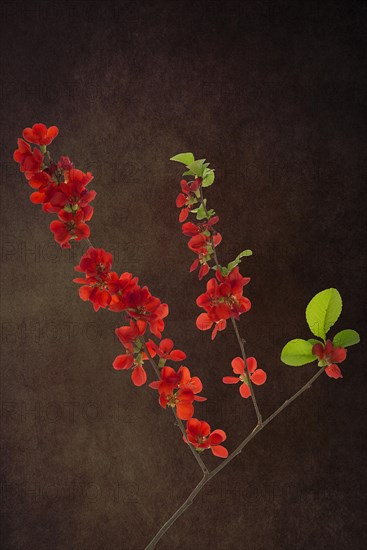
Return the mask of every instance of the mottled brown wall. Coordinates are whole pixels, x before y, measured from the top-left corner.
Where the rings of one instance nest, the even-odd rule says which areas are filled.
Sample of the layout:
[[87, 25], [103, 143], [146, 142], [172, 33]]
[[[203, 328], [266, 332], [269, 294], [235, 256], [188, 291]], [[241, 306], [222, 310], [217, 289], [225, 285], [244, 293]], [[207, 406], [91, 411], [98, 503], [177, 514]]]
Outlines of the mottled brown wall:
[[[175, 153], [188, 150], [208, 158], [216, 169], [217, 182], [208, 192], [208, 202], [218, 210], [224, 241], [218, 252], [228, 262], [243, 248], [253, 248], [254, 256], [243, 263], [243, 273], [253, 278], [248, 290], [254, 309], [240, 320], [250, 351], [269, 374], [268, 383], [257, 391], [260, 406], [266, 417], [312, 375], [314, 369], [283, 367], [278, 356], [287, 339], [308, 336], [304, 315], [305, 304], [317, 291], [335, 285], [345, 300], [340, 329], [351, 327], [364, 333], [366, 167], [363, 114], [366, 96], [364, 62], [366, 4], [362, 2], [180, 1], [37, 1], [2, 2], [1, 58], [2, 340], [1, 390], [2, 394], [2, 549], [7, 550], [141, 550], [172, 511], [185, 499], [200, 475], [170, 416], [158, 407], [154, 391], [133, 387], [127, 374], [115, 372], [110, 364], [121, 349], [113, 337], [118, 316], [101, 310], [98, 314], [79, 300], [75, 283], [71, 282], [81, 247], [70, 255], [55, 246], [48, 229], [50, 218], [28, 201], [29, 189], [11, 159], [17, 137], [24, 127], [38, 121], [59, 126], [61, 132], [53, 147], [54, 155], [69, 154], [78, 167], [94, 172], [95, 214], [91, 224], [93, 242], [115, 252], [115, 269], [132, 271], [171, 307], [166, 331], [188, 354], [187, 363], [204, 381], [208, 404], [201, 405], [203, 417], [226, 430], [231, 451], [252, 428], [255, 420], [251, 404], [220, 382], [238, 351], [234, 335], [229, 329], [214, 341], [195, 329], [196, 298], [204, 286], [187, 271], [192, 258], [178, 224], [175, 203], [181, 169], [167, 160]], [[366, 365], [362, 345], [350, 351], [341, 382], [322, 377], [317, 384], [262, 433], [233, 464], [216, 478], [161, 542], [158, 549], [269, 550], [361, 549], [367, 547], [363, 510], [364, 500]], [[207, 465], [218, 464], [208, 455]]]

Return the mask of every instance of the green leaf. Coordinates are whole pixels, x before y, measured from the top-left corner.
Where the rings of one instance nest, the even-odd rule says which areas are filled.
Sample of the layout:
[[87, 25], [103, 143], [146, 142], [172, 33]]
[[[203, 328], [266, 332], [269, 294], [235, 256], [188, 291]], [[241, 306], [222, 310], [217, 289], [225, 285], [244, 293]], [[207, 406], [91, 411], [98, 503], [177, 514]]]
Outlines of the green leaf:
[[188, 153], [181, 153], [174, 156], [169, 159], [172, 161], [174, 161], [182, 163], [186, 166], [194, 162], [195, 159], [193, 154], [190, 152], [186, 152]]
[[316, 360], [318, 358], [312, 354], [312, 344], [306, 340], [300, 339], [294, 339], [287, 343], [284, 347], [281, 353], [281, 361], [287, 365], [294, 366], [300, 366], [308, 364]]
[[203, 176], [202, 185], [203, 187], [207, 187], [211, 186], [214, 182], [215, 178], [215, 175], [214, 170], [206, 168], [204, 169]]
[[333, 345], [337, 347], [347, 347], [353, 345], [354, 345], [360, 342], [360, 338], [359, 334], [355, 331], [351, 329], [346, 329], [336, 334], [333, 340]]
[[204, 167], [203, 165], [205, 161], [205, 159], [199, 159], [187, 164], [187, 168], [191, 171], [193, 175], [201, 177], [205, 168]]
[[203, 204], [201, 204], [199, 208], [197, 210], [196, 216], [197, 220], [201, 220], [206, 218], [207, 217], [206, 210]]
[[339, 317], [342, 310], [342, 300], [338, 290], [331, 288], [326, 290], [322, 291], [315, 295], [309, 303], [306, 309], [306, 319], [310, 329], [313, 334], [324, 339], [328, 331], [335, 323]]
[[242, 258], [245, 257], [251, 256], [253, 254], [252, 250], [248, 249], [242, 251], [233, 261], [228, 264], [228, 268], [229, 272], [233, 270], [241, 261]]

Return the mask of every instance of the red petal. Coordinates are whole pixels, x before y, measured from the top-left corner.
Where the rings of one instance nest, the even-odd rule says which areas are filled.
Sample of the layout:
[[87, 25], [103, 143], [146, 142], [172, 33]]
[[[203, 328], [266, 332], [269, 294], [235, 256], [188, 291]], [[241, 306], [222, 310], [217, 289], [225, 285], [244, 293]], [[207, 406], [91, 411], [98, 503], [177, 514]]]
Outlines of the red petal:
[[207, 313], [203, 313], [198, 316], [198, 317], [196, 321], [196, 325], [199, 330], [208, 330], [212, 327], [213, 323], [213, 322], [209, 317]]
[[257, 369], [252, 375], [251, 377], [251, 381], [255, 384], [257, 385], [261, 385], [264, 384], [267, 378], [266, 372], [261, 369]]
[[257, 362], [255, 358], [253, 357], [248, 357], [246, 360], [247, 368], [249, 372], [249, 373], [253, 373], [256, 370], [257, 366]]
[[207, 264], [203, 264], [205, 265], [202, 265], [199, 271], [199, 280], [203, 280], [202, 279], [209, 271], [209, 265]]
[[224, 384], [235, 384], [239, 382], [241, 380], [237, 377], [228, 376], [223, 378], [222, 380]]
[[317, 356], [320, 360], [323, 359], [324, 355], [324, 348], [322, 344], [320, 343], [316, 344], [312, 347], [312, 354]]
[[335, 379], [342, 378], [343, 378], [340, 368], [336, 365], [334, 364], [330, 364], [332, 365], [327, 366], [325, 370], [326, 374], [330, 377]]
[[182, 222], [186, 220], [188, 216], [189, 212], [189, 209], [187, 208], [185, 208], [181, 210], [179, 217], [179, 221]]
[[179, 350], [173, 350], [170, 354], [169, 358], [173, 361], [181, 361], [185, 359], [186, 358], [186, 354], [183, 351]]
[[197, 259], [191, 264], [190, 268], [190, 272], [193, 272], [196, 268], [197, 270], [197, 268], [199, 264], [199, 259]]
[[214, 455], [221, 458], [227, 458], [228, 456], [228, 450], [224, 447], [220, 445], [218, 445], [210, 448], [213, 454]]
[[217, 429], [212, 432], [209, 438], [210, 445], [217, 445], [221, 443], [226, 440], [227, 437], [225, 432], [223, 430]]
[[186, 420], [190, 419], [193, 415], [194, 411], [194, 406], [190, 403], [182, 402], [177, 404], [176, 409], [178, 418], [182, 420]]
[[91, 293], [93, 289], [89, 286], [83, 286], [79, 288], [79, 295], [82, 300], [85, 301], [89, 300]]
[[235, 374], [239, 374], [240, 375], [244, 373], [245, 367], [243, 359], [241, 357], [237, 357], [233, 359], [231, 363], [233, 371]]
[[246, 383], [243, 383], [240, 387], [239, 391], [240, 391], [241, 396], [244, 398], [246, 398], [250, 397], [251, 393], [249, 387]]
[[335, 363], [340, 363], [344, 361], [346, 357], [347, 353], [347, 351], [346, 349], [341, 347], [337, 347], [336, 349], [335, 347], [330, 355], [330, 360]]
[[133, 356], [129, 354], [124, 354], [117, 356], [114, 361], [113, 364], [114, 369], [119, 370], [125, 370], [131, 368], [134, 362]]
[[201, 392], [203, 388], [201, 380], [196, 376], [195, 376], [191, 378], [190, 382], [190, 386], [194, 393], [199, 393]]
[[181, 193], [177, 196], [176, 201], [176, 205], [179, 209], [180, 208], [185, 204], [186, 200], [185, 194]]
[[135, 386], [140, 386], [144, 384], [146, 382], [147, 378], [146, 372], [142, 366], [138, 366], [136, 367], [135, 367], [132, 373], [131, 378]]
[[159, 347], [160, 351], [164, 354], [167, 354], [173, 349], [174, 343], [171, 339], [167, 338], [164, 338], [160, 343]]

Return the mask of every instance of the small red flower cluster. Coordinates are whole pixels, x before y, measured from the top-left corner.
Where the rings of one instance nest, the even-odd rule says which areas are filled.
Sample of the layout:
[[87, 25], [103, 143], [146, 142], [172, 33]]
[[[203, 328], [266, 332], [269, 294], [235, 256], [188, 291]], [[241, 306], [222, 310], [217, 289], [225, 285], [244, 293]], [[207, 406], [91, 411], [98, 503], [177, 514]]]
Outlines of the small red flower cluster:
[[206, 292], [199, 296], [196, 301], [198, 306], [203, 308], [206, 312], [199, 315], [196, 322], [197, 327], [201, 330], [210, 330], [214, 324], [212, 335], [213, 340], [218, 332], [226, 329], [227, 320], [232, 317], [238, 319], [241, 314], [249, 311], [251, 307], [251, 303], [249, 299], [243, 296], [243, 287], [250, 282], [250, 278], [246, 278], [241, 275], [237, 266], [229, 274], [225, 276], [217, 269], [216, 274], [216, 278], [211, 278], [207, 283], [207, 288]]
[[314, 345], [312, 349], [312, 353], [318, 357], [322, 366], [326, 365], [325, 371], [328, 376], [332, 378], [338, 379], [343, 377], [340, 369], [336, 363], [340, 363], [344, 361], [346, 357], [347, 353], [346, 349], [342, 347], [334, 347], [331, 340], [327, 340], [325, 346], [321, 342]]
[[172, 368], [168, 366], [164, 366], [161, 371], [159, 381], [155, 381], [149, 384], [151, 388], [158, 390], [159, 396], [159, 401], [162, 407], [166, 408], [167, 405], [171, 407], [176, 407], [176, 411], [178, 418], [185, 420], [190, 419], [194, 413], [193, 401], [205, 401], [206, 398], [196, 395], [202, 391], [202, 383], [198, 377], [191, 377], [189, 369], [185, 366], [181, 366], [177, 372]]
[[248, 398], [251, 394], [251, 392], [248, 381], [248, 375], [245, 371], [247, 366], [248, 372], [250, 376], [251, 382], [257, 385], [261, 385], [265, 383], [267, 376], [264, 370], [257, 368], [257, 360], [253, 357], [249, 357], [246, 359], [246, 366], [244, 361], [241, 357], [235, 357], [231, 363], [234, 374], [240, 375], [235, 377], [231, 376], [223, 377], [223, 383], [228, 384], [236, 384], [241, 381], [241, 384], [239, 389], [240, 395], [244, 398]]
[[[60, 158], [58, 162], [54, 162], [51, 158], [47, 148], [58, 134], [58, 128], [54, 126], [48, 128], [43, 124], [36, 124], [31, 128], [26, 128], [23, 132], [23, 139], [18, 139], [18, 149], [13, 153], [14, 160], [20, 164], [20, 171], [24, 173], [30, 186], [36, 190], [31, 194], [30, 199], [33, 203], [42, 205], [44, 211], [57, 214], [59, 219], [51, 222], [50, 227], [56, 241], [63, 248], [71, 248], [70, 241], [79, 241], [90, 236], [90, 229], [86, 222], [92, 218], [93, 210], [89, 203], [96, 197], [96, 191], [88, 191], [86, 187], [93, 178], [91, 173], [85, 173], [75, 168], [69, 158], [64, 156]], [[33, 151], [29, 143], [34, 144]]]
[[[180, 181], [182, 192], [178, 196], [176, 200], [177, 207], [182, 208], [179, 218], [181, 222], [186, 220], [191, 209], [198, 213], [201, 207], [203, 220], [197, 223], [189, 222], [183, 223], [182, 229], [183, 234], [190, 237], [188, 247], [198, 256], [190, 267], [190, 271], [194, 271], [200, 264], [199, 277], [200, 281], [210, 270], [209, 262], [215, 259], [216, 276], [210, 279], [207, 284], [207, 291], [198, 297], [197, 305], [206, 311], [199, 315], [196, 322], [197, 327], [201, 330], [210, 330], [213, 326], [212, 339], [216, 338], [217, 332], [225, 329], [229, 318], [239, 319], [240, 315], [250, 310], [251, 304], [249, 299], [243, 296], [243, 287], [250, 282], [250, 278], [242, 277], [237, 266], [230, 270], [223, 271], [218, 264], [215, 249], [222, 240], [221, 235], [214, 229], [214, 225], [219, 221], [219, 217], [215, 215], [213, 210], [208, 211], [201, 190], [202, 178], [198, 177], [190, 183], [185, 180]], [[199, 208], [193, 209], [200, 202]]]
[[[214, 215], [203, 221], [196, 224], [192, 222], [187, 222], [182, 225], [182, 231], [184, 235], [189, 236], [188, 247], [198, 256], [191, 265], [190, 272], [196, 270], [200, 264], [199, 279], [201, 280], [204, 276], [208, 274], [210, 268], [208, 263], [213, 257], [215, 247], [221, 242], [222, 238], [220, 234], [214, 229], [214, 225], [219, 221], [219, 217]], [[181, 185], [182, 193], [179, 194], [176, 200], [176, 206], [182, 208], [180, 214], [179, 219], [180, 223], [186, 220], [189, 213], [200, 200], [200, 187], [202, 182], [202, 178], [196, 178], [193, 182], [188, 182], [185, 180], [181, 180]]]

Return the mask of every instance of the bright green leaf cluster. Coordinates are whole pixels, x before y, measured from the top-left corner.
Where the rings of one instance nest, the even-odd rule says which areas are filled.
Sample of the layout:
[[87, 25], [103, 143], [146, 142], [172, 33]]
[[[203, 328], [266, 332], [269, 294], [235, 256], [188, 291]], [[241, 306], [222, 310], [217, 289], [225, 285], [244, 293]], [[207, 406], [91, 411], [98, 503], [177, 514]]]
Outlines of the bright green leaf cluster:
[[214, 169], [209, 168], [209, 163], [205, 162], [206, 159], [199, 159], [195, 160], [194, 155], [190, 152], [177, 154], [169, 159], [177, 162], [184, 164], [188, 170], [183, 173], [184, 176], [202, 177], [202, 186], [207, 187], [211, 186], [214, 182], [215, 176]]
[[[334, 288], [330, 288], [316, 294], [309, 303], [306, 309], [306, 319], [311, 332], [316, 336], [322, 338], [323, 342], [319, 340], [312, 338], [308, 340], [298, 339], [292, 340], [285, 345], [281, 353], [281, 361], [287, 365], [296, 366], [305, 365], [317, 360], [316, 356], [312, 354], [312, 349], [315, 344], [320, 343], [325, 343], [327, 334], [329, 330], [335, 323], [338, 319], [342, 310], [342, 300], [338, 291]], [[333, 340], [334, 347], [347, 347], [356, 344], [361, 340], [356, 330], [347, 329], [336, 334]]]

